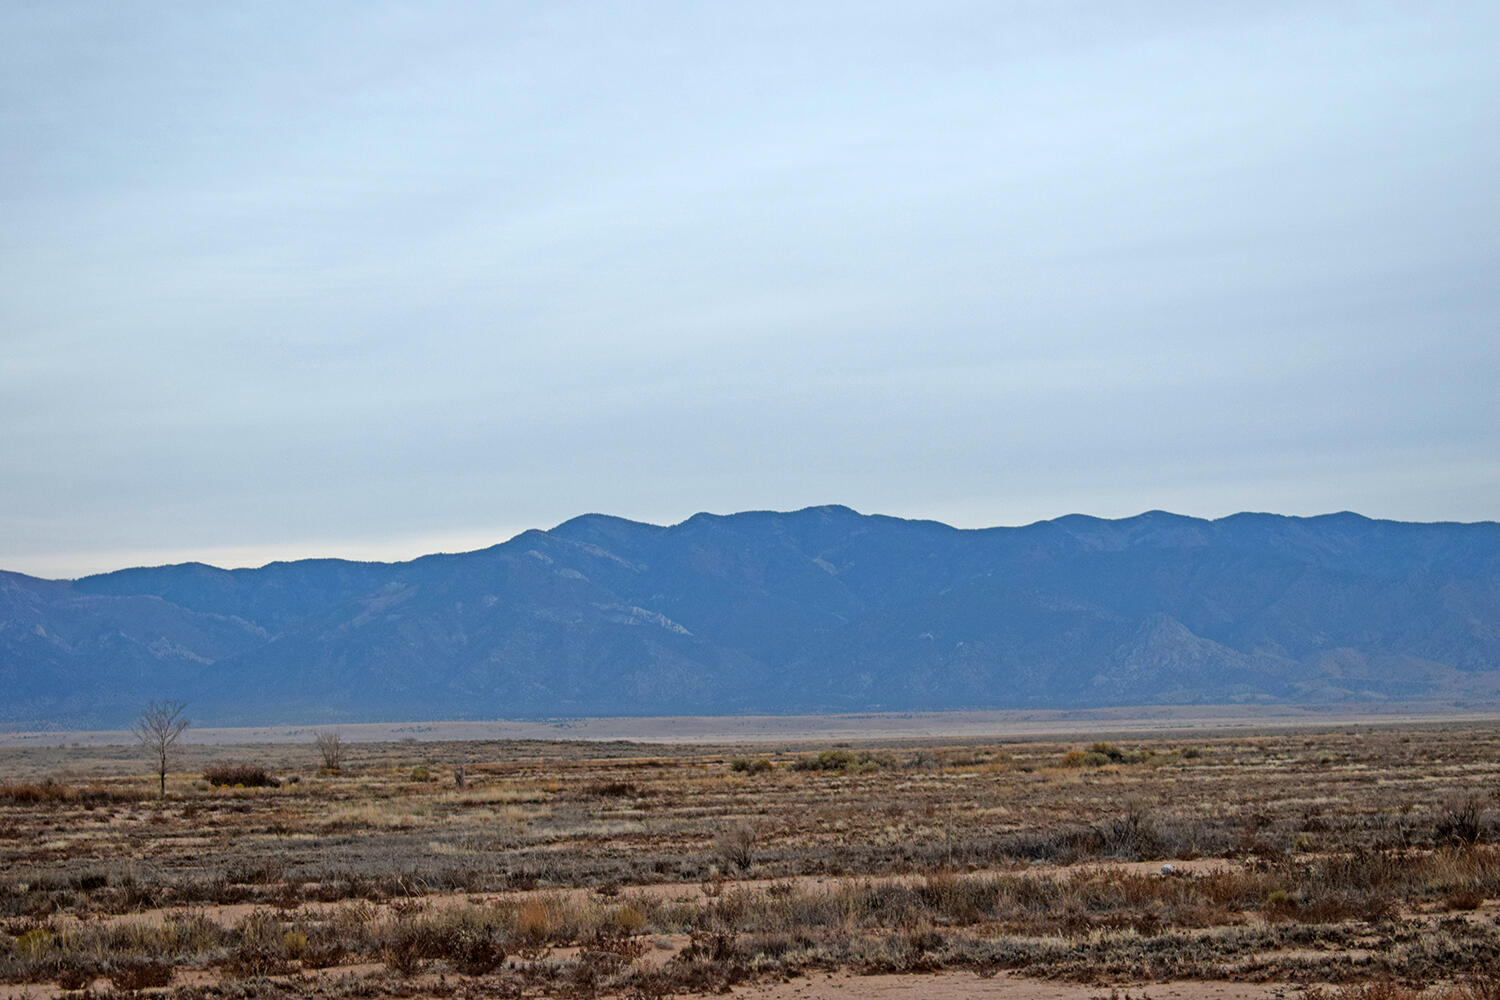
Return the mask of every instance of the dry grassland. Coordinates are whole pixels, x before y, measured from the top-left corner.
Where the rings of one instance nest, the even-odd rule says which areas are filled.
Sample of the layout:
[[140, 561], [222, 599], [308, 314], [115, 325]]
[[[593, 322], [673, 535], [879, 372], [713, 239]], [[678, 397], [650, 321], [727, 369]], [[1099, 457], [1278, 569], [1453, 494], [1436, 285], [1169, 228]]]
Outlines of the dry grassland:
[[[1500, 999], [1499, 727], [1476, 724], [1275, 733], [969, 744], [721, 747], [512, 741], [352, 744], [341, 773], [321, 772], [313, 746], [185, 747], [162, 801], [145, 762], [127, 747], [0, 749], [0, 997], [45, 997], [82, 989], [97, 997], [154, 991], [177, 997], [665, 997], [751, 987], [790, 996], [861, 994], [800, 989], [836, 976], [932, 978], [980, 984], [1044, 980], [1075, 992], [1192, 981], [1310, 985], [1313, 1000]], [[275, 787], [213, 786], [201, 776], [229, 758], [249, 766], [223, 773], [251, 781], [263, 770]]]

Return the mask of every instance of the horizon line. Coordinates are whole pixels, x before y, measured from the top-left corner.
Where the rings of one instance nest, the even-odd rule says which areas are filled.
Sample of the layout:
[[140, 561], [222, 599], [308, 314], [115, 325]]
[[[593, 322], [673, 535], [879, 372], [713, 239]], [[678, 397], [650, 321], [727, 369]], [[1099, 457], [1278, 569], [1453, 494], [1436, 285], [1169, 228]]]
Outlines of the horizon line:
[[[1129, 515], [1110, 517], [1074, 511], [1052, 517], [1011, 524], [960, 525], [936, 518], [864, 512], [843, 503], [826, 503], [790, 509], [753, 508], [723, 513], [701, 510], [672, 523], [661, 523], [591, 510], [568, 517], [548, 528], [508, 526], [482, 531], [399, 537], [381, 540], [357, 539], [329, 545], [342, 545], [344, 554], [326, 554], [328, 549], [320, 544], [315, 553], [264, 558], [269, 552], [298, 548], [297, 542], [239, 546], [160, 547], [99, 553], [76, 560], [98, 566], [113, 554], [120, 560], [73, 575], [48, 575], [0, 565], [0, 571], [61, 584], [121, 572], [195, 566], [225, 572], [256, 571], [277, 565], [325, 561], [375, 565], [401, 565], [432, 557], [468, 555], [506, 544], [532, 531], [547, 533], [586, 518], [605, 518], [663, 530], [673, 530], [701, 517], [727, 518], [751, 515], [789, 516], [819, 510], [844, 510], [860, 517], [939, 525], [957, 531], [1017, 530], [1078, 518], [1117, 524], [1157, 514], [1210, 524], [1239, 517], [1260, 516], [1302, 521], [1350, 515], [1370, 522], [1424, 525], [1480, 525], [1500, 523], [1490, 519], [1466, 521], [1448, 519], [1422, 520], [1374, 517], [1349, 509], [1311, 514], [1289, 514], [1260, 510], [1241, 510], [1217, 516], [1183, 514], [1157, 507]], [[152, 562], [149, 552], [177, 552], [183, 557]], [[370, 554], [371, 558], [359, 558], [360, 549]]]

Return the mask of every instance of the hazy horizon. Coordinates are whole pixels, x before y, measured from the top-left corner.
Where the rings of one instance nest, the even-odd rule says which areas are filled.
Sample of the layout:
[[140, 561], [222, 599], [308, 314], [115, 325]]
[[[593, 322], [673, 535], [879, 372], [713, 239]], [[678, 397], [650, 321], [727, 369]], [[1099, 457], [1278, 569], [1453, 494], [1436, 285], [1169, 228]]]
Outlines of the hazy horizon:
[[649, 7], [354, 4], [219, 6], [16, 3], [1, 7], [0, 108], [11, 140], [0, 155], [0, 347], [0, 568], [51, 578], [188, 560], [235, 566], [326, 555], [387, 560], [481, 547], [591, 511], [668, 524], [701, 510], [794, 509], [823, 502], [970, 527], [1024, 524], [1072, 513], [1119, 518], [1155, 508], [1209, 518], [1251, 509], [1302, 516], [1345, 510], [1400, 521], [1500, 519], [1500, 227], [1495, 206], [1500, 165], [1500, 7], [1452, 1], [1414, 8], [1272, 3], [1224, 10], [1157, 3], [980, 6], [956, 3]]

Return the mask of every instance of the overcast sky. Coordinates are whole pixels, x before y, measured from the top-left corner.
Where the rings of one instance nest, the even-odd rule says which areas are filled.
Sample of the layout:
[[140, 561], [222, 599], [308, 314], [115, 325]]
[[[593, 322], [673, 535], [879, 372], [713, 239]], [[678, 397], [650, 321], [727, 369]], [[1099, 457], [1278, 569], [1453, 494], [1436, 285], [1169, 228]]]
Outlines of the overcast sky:
[[384, 559], [479, 547], [592, 510], [668, 524], [696, 513], [831, 503], [970, 526], [1023, 523], [1073, 512], [1120, 517], [1156, 507], [1204, 517], [1251, 509], [1303, 515], [1340, 510], [1412, 520], [1500, 520], [1500, 4], [1476, 3], [620, 3], [610, 4], [11, 2], [0, 11], [0, 567], [49, 577], [193, 558], [228, 566], [318, 555]]

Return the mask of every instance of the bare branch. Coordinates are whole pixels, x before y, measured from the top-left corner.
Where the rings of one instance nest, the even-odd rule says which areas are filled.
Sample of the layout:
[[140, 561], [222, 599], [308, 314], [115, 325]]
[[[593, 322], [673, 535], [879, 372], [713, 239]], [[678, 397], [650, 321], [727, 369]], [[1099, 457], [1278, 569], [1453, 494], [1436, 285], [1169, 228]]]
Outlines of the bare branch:
[[190, 720], [182, 715], [186, 705], [179, 701], [152, 701], [142, 711], [132, 729], [140, 745], [155, 758], [158, 768], [161, 795], [165, 797], [165, 777], [167, 770], [169, 751], [180, 735], [190, 724]]
[[316, 734], [315, 744], [323, 759], [326, 770], [337, 771], [341, 769], [343, 757], [343, 750], [340, 734], [334, 729], [333, 731], [321, 731]]

